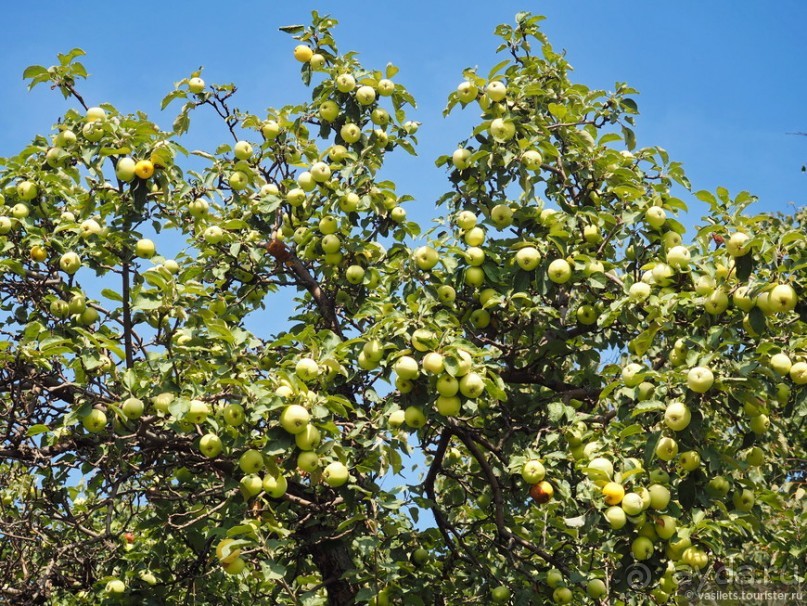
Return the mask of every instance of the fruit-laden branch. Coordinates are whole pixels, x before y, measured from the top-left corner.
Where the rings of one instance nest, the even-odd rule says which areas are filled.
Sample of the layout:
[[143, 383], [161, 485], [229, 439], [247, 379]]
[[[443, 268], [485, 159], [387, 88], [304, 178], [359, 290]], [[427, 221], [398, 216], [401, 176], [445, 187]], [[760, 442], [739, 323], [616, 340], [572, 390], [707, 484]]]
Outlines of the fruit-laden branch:
[[275, 239], [261, 245], [267, 250], [266, 251], [278, 261], [279, 267], [288, 267], [301, 282], [314, 299], [329, 329], [342, 339], [345, 339], [337, 319], [334, 305], [329, 296], [323, 290], [305, 266], [288, 248], [282, 241]]
[[510, 544], [515, 543], [537, 555], [545, 561], [550, 563], [562, 571], [566, 572], [566, 567], [552, 554], [547, 552], [531, 542], [515, 534], [507, 527], [504, 517], [504, 499], [499, 479], [471, 435], [456, 424], [452, 424], [452, 433], [458, 437], [468, 450], [471, 455], [478, 463], [488, 481], [492, 491], [494, 507], [494, 520], [498, 535], [507, 540]]

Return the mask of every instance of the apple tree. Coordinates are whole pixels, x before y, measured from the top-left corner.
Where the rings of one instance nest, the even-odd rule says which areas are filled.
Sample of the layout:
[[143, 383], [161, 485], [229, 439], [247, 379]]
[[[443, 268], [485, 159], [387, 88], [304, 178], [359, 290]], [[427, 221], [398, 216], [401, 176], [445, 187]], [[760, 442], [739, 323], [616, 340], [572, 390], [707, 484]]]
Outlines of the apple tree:
[[[355, 53], [340, 53], [331, 34], [336, 20], [313, 13], [312, 25], [286, 27], [310, 100], [258, 114], [237, 108], [234, 84], [206, 84], [200, 71], [177, 83], [162, 104], [176, 112], [171, 130], [82, 95], [82, 50], [59, 56], [57, 65], [24, 70], [31, 87], [44, 83], [62, 92], [69, 106], [50, 131], [0, 163], [0, 492], [0, 595], [6, 603], [254, 604], [665, 603], [711, 571], [747, 566], [782, 575], [804, 574], [804, 488], [807, 397], [807, 213], [749, 215], [750, 193], [692, 191], [681, 166], [660, 147], [636, 147], [634, 90], [619, 82], [611, 93], [571, 82], [566, 57], [552, 49], [533, 14], [496, 28], [502, 60], [487, 75], [466, 68], [444, 112], [471, 112], [478, 122], [460, 143], [447, 141], [433, 178], [448, 177], [437, 202], [440, 218], [427, 232], [406, 216], [411, 197], [378, 174], [390, 153], [416, 153], [418, 123], [411, 120], [414, 102], [392, 64], [381, 70], [361, 66]], [[187, 150], [182, 140], [201, 111], [220, 117], [219, 142], [207, 150]], [[689, 234], [680, 219], [697, 198], [709, 212]], [[282, 293], [295, 297], [285, 310]]]

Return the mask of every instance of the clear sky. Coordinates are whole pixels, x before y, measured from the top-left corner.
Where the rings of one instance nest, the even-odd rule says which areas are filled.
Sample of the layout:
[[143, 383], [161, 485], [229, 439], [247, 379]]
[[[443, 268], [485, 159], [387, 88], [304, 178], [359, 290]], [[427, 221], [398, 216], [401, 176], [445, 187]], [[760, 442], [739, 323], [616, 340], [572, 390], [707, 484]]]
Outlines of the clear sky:
[[[420, 158], [394, 160], [386, 174], [399, 182], [399, 191], [415, 194], [417, 202], [407, 210], [412, 218], [424, 219], [434, 215], [432, 201], [445, 190], [445, 181], [432, 162], [437, 155], [450, 152], [466, 134], [473, 110], [465, 110], [465, 116], [444, 121], [439, 114], [465, 67], [477, 65], [484, 70], [495, 63], [493, 29], [498, 22], [512, 23], [516, 11], [527, 10], [546, 15], [545, 30], [556, 49], [566, 49], [576, 80], [593, 87], [612, 89], [617, 80], [639, 88], [638, 144], [662, 146], [684, 164], [695, 190], [727, 186], [733, 193], [745, 188], [761, 198], [756, 210], [787, 210], [789, 202], [803, 207], [807, 176], [799, 170], [807, 161], [807, 137], [787, 133], [807, 130], [807, 33], [807, 3], [803, 0], [725, 0], [660, 2], [556, 0], [511, 2], [358, 1], [290, 2], [141, 1], [123, 4], [97, 0], [68, 3], [45, 1], [9, 3], [3, 8], [7, 31], [0, 43], [1, 130], [0, 156], [17, 152], [36, 132], [44, 133], [67, 106], [59, 94], [42, 88], [27, 93], [20, 76], [27, 64], [55, 64], [55, 54], [79, 46], [89, 53], [83, 60], [92, 77], [80, 87], [89, 103], [111, 102], [124, 111], [144, 110], [167, 128], [173, 114], [159, 114], [159, 102], [172, 84], [203, 64], [207, 82], [234, 82], [240, 87], [237, 106], [256, 112], [305, 98], [291, 54], [294, 42], [276, 29], [281, 25], [306, 22], [312, 9], [331, 14], [341, 22], [335, 33], [341, 50], [357, 50], [366, 66], [383, 67], [389, 60], [402, 68], [396, 79], [406, 85], [420, 103], [412, 118], [422, 121]], [[188, 144], [209, 149], [228, 139], [222, 128], [212, 128], [196, 134]]]

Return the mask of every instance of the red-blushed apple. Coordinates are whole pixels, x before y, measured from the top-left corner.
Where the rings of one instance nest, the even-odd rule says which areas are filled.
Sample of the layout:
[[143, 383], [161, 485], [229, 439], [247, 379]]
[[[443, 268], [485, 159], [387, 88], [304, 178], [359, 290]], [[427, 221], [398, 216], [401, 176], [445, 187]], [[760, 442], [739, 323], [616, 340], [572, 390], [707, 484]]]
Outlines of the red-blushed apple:
[[544, 480], [530, 486], [529, 494], [536, 503], [543, 504], [548, 503], [553, 497], [554, 493], [554, 489], [548, 481]]

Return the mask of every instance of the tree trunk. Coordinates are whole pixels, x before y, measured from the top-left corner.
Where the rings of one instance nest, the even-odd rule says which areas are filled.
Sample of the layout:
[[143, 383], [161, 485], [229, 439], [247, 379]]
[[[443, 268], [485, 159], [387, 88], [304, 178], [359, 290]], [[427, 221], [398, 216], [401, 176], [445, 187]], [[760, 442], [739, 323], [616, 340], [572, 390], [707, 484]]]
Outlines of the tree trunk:
[[312, 544], [309, 549], [310, 554], [324, 581], [328, 596], [328, 605], [333, 606], [347, 606], [355, 604], [355, 597], [358, 591], [356, 587], [343, 578], [346, 572], [352, 569], [353, 565], [347, 543], [343, 540], [336, 540], [324, 539]]

